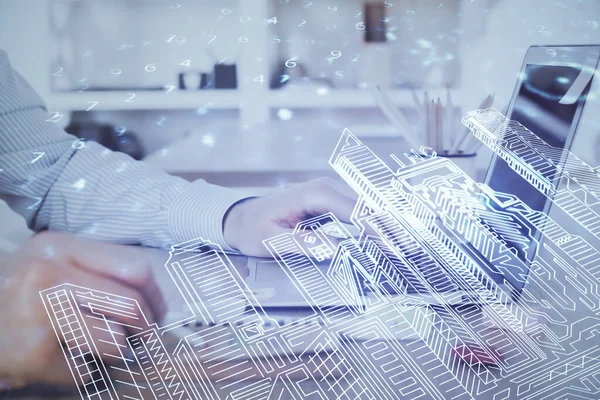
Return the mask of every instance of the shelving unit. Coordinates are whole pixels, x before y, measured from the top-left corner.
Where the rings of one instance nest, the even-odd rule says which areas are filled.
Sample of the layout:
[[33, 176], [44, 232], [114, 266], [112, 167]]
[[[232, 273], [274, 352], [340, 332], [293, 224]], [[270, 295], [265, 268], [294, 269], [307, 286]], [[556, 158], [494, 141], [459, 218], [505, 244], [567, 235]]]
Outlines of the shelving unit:
[[52, 93], [46, 102], [50, 110], [71, 111], [85, 111], [89, 109], [97, 111], [158, 110], [180, 110], [204, 108], [222, 109], [239, 108], [241, 99], [239, 91], [234, 89], [222, 89], [218, 90], [194, 91], [139, 91], [135, 92], [117, 91], [60, 93]]
[[[238, 89], [220, 89], [218, 90], [186, 91], [128, 92], [92, 92], [54, 93], [48, 98], [47, 103], [50, 110], [63, 111], [84, 111], [88, 110], [103, 111], [150, 110], [183, 110], [203, 108], [214, 109], [236, 109], [245, 107], [244, 98]], [[356, 89], [295, 89], [270, 90], [266, 92], [264, 107], [273, 108], [308, 109], [319, 108], [373, 108], [377, 106], [369, 91]], [[410, 90], [394, 90], [387, 92], [398, 107], [414, 108], [413, 96]], [[434, 99], [438, 96], [444, 98], [445, 94], [443, 90], [428, 91]]]
[[[274, 74], [274, 68], [295, 49], [286, 38], [295, 35], [305, 35], [324, 23], [328, 30], [337, 22], [343, 22], [326, 42], [343, 50], [344, 55], [324, 68], [330, 73], [331, 68], [356, 68], [357, 51], [356, 42], [362, 40], [362, 31], [355, 29], [355, 22], [360, 22], [361, 0], [328, 3], [323, 0], [297, 5], [299, 12], [288, 10], [290, 4], [282, 5], [276, 0], [229, 0], [217, 3], [182, 0], [173, 5], [158, 1], [121, 0], [112, 4], [120, 14], [130, 14], [132, 26], [122, 28], [124, 45], [132, 46], [128, 51], [138, 51], [143, 62], [132, 71], [130, 65], [123, 66], [123, 77], [146, 79], [158, 77], [161, 71], [151, 74], [144, 71], [142, 66], [149, 61], [154, 62], [159, 70], [172, 69], [179, 65], [179, 58], [192, 58], [196, 66], [205, 56], [200, 56], [210, 41], [209, 53], [221, 57], [220, 50], [235, 49], [234, 60], [237, 66], [238, 88], [234, 90], [216, 90], [156, 92], [135, 91], [77, 92], [68, 93], [51, 91], [45, 97], [50, 109], [63, 112], [91, 110], [100, 111], [156, 110], [183, 110], [199, 108], [226, 109], [238, 109], [242, 125], [268, 122], [272, 108], [297, 108], [302, 109], [321, 108], [375, 108], [376, 104], [369, 92], [346, 86], [356, 77], [349, 72], [347, 79], [332, 82], [345, 83], [340, 87], [315, 89], [300, 87], [269, 90], [269, 82]], [[93, 12], [85, 11], [85, 5], [93, 3], [111, 4], [111, 1], [77, 0], [45, 0], [45, 13], [52, 16], [55, 8], [74, 3], [77, 17], [92, 18]], [[87, 65], [88, 72], [102, 75], [101, 80], [106, 81], [113, 57], [116, 69], [122, 53], [112, 52], [98, 59], [105, 66], [89, 65], [80, 60], [78, 64]], [[390, 96], [399, 107], [414, 107], [412, 96], [408, 90], [389, 89]], [[158, 11], [166, 13], [160, 27], [150, 29], [143, 25], [135, 25], [145, 18], [136, 14], [141, 10], [148, 11], [150, 16], [158, 16]], [[421, 7], [420, 2], [409, 0], [405, 2], [387, 2], [394, 6], [390, 8], [400, 19], [413, 12], [409, 8]], [[188, 19], [190, 12], [197, 13], [210, 15], [206, 21], [207, 29], [195, 28]], [[298, 65], [319, 65], [327, 57], [321, 57], [322, 45], [315, 47], [313, 59], [297, 60]], [[181, 45], [165, 44], [167, 33], [187, 35], [187, 41]], [[149, 41], [161, 57], [151, 57], [143, 47]], [[76, 29], [87, 31], [86, 24], [78, 20]], [[296, 24], [295, 20], [302, 17], [314, 19]], [[77, 51], [85, 51], [85, 45], [75, 44]], [[164, 81], [154, 79], [152, 85], [168, 84]], [[264, 83], [257, 83], [256, 78], [264, 76]], [[174, 73], [169, 76], [168, 83], [173, 84]], [[271, 23], [273, 17], [279, 17], [278, 23]], [[110, 32], [114, 41], [120, 35]], [[342, 48], [349, 43], [355, 43], [354, 47]], [[44, 23], [50, 32], [53, 24]], [[459, 26], [469, 25], [460, 20]], [[57, 65], [45, 68], [49, 71]], [[62, 28], [63, 40], [66, 31]], [[50, 77], [48, 87], [54, 78]], [[133, 100], [129, 93], [135, 93]]]
[[[257, 155], [266, 147], [274, 149], [285, 135], [303, 140], [347, 127], [364, 137], [402, 140], [396, 129], [377, 108], [376, 103], [369, 91], [364, 88], [356, 71], [361, 61], [354, 62], [362, 45], [363, 33], [355, 27], [364, 0], [313, 0], [311, 8], [305, 9], [309, 2], [269, 0], [181, 0], [170, 2], [159, 0], [21, 0], [10, 3], [9, 15], [20, 15], [19, 20], [0, 19], [21, 37], [20, 41], [3, 40], [3, 46], [15, 61], [14, 65], [38, 91], [51, 111], [63, 114], [62, 123], [91, 121], [125, 127], [139, 138], [148, 154], [157, 152], [195, 133], [219, 140], [231, 131], [238, 135], [232, 143], [242, 140], [264, 144], [257, 147]], [[154, 91], [143, 89], [177, 84], [178, 73], [184, 71], [206, 72], [225, 57], [237, 66], [237, 89], [225, 89]], [[420, 15], [439, 12], [437, 6], [417, 0], [390, 0], [394, 5], [394, 26], [401, 30], [410, 28], [404, 19], [413, 9]], [[408, 89], [388, 88], [387, 92], [396, 106], [404, 108], [416, 119], [412, 93]], [[425, 56], [429, 50], [421, 47], [422, 55], [415, 56], [406, 47], [410, 37], [409, 33], [396, 31], [398, 41], [393, 45], [397, 52], [406, 52], [406, 63], [419, 66], [418, 57]], [[477, 15], [455, 12], [457, 5], [453, 3], [452, 15], [456, 16], [457, 32], [468, 28]], [[279, 89], [270, 89], [270, 82], [281, 74], [290, 74], [289, 83]], [[57, 13], [55, 7], [66, 3], [75, 4], [70, 17]], [[63, 87], [55, 75], [60, 65], [66, 67], [64, 77], [71, 84]], [[430, 98], [446, 98], [445, 89], [433, 90], [429, 89]], [[104, 90], [79, 92], [82, 82]], [[294, 69], [283, 69], [285, 61], [294, 58], [298, 66]], [[413, 25], [435, 31], [437, 25], [426, 22]], [[167, 42], [172, 35], [186, 38], [185, 43]], [[338, 50], [343, 54], [331, 62], [327, 60], [333, 50]], [[55, 35], [57, 14], [62, 21], [59, 25], [60, 36]], [[452, 99], [457, 106], [462, 102], [455, 90]], [[180, 65], [186, 59], [191, 59], [190, 69]], [[69, 50], [59, 58], [55, 57], [61, 48]], [[145, 67], [152, 63], [157, 69], [151, 73]], [[442, 27], [439, 32], [449, 34], [455, 31]], [[123, 71], [118, 77], [111, 76], [116, 68]], [[107, 90], [118, 86], [139, 89]], [[472, 0], [458, 0], [469, 6]], [[277, 24], [267, 22], [277, 16]], [[343, 78], [337, 76], [337, 70], [343, 71]], [[403, 84], [399, 74], [394, 81]], [[33, 62], [31, 54], [36, 54], [37, 62]], [[22, 51], [24, 39], [28, 50]], [[277, 128], [265, 129], [275, 123]]]
[[[376, 108], [377, 105], [373, 97], [368, 90], [350, 89], [327, 89], [323, 90], [319, 89], [293, 89], [289, 90], [272, 90], [269, 94], [269, 107], [301, 108]], [[395, 89], [387, 92], [389, 96], [397, 107], [415, 108], [415, 104], [411, 90], [405, 89]], [[442, 88], [428, 92], [433, 98], [438, 97], [445, 98], [446, 94]]]

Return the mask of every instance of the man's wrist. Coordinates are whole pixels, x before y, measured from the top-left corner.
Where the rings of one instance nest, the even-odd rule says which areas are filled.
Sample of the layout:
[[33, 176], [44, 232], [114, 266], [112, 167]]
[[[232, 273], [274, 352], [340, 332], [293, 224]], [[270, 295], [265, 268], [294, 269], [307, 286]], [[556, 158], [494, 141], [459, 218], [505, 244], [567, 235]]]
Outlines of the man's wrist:
[[223, 218], [223, 237], [228, 246], [239, 252], [239, 238], [240, 228], [242, 224], [243, 209], [241, 205], [249, 200], [255, 199], [257, 197], [249, 197], [240, 200], [233, 204], [226, 212]]
[[169, 226], [174, 243], [180, 243], [199, 238], [210, 241], [224, 250], [231, 250], [223, 236], [223, 225], [224, 217], [234, 204], [249, 197], [243, 193], [232, 189], [209, 184], [203, 181], [196, 181], [191, 183], [190, 187], [178, 196], [171, 205], [169, 212]]

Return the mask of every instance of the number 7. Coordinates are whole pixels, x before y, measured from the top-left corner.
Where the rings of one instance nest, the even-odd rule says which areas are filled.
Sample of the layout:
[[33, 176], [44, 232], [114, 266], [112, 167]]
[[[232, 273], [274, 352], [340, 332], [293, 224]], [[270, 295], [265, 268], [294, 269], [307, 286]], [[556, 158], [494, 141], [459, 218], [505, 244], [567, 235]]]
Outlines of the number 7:
[[90, 107], [85, 110], [88, 111], [89, 111], [98, 104], [100, 103], [96, 101], [88, 101], [88, 103], [93, 103]]

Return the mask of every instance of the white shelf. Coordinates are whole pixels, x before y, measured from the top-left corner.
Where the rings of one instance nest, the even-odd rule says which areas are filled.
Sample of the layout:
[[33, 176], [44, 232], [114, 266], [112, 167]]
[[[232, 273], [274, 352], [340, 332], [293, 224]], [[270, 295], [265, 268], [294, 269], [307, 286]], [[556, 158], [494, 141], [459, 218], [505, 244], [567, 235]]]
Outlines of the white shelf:
[[[49, 111], [85, 111], [95, 103], [92, 102], [99, 102], [89, 111], [114, 110], [173, 110], [205, 108], [220, 109], [240, 108], [240, 92], [234, 89], [217, 89], [201, 91], [180, 91], [174, 90], [169, 93], [165, 91], [123, 91], [56, 93], [51, 94], [47, 101]], [[136, 93], [133, 99], [131, 93]]]
[[[95, 103], [99, 102], [91, 110], [99, 111], [104, 110], [116, 111], [121, 110], [179, 110], [203, 108], [220, 109], [236, 109], [242, 107], [241, 91], [233, 89], [217, 89], [213, 90], [196, 91], [148, 92], [141, 91], [137, 92], [114, 91], [96, 92], [53, 93], [47, 100], [49, 111], [85, 111]], [[273, 108], [373, 108], [378, 107], [369, 91], [356, 89], [340, 89], [294, 88], [267, 91], [266, 106]], [[389, 90], [389, 96], [397, 106], [414, 108], [415, 104], [410, 90]], [[446, 95], [444, 90], [429, 91], [431, 100], [439, 96], [444, 100]], [[419, 91], [419, 96], [422, 102], [422, 91]], [[131, 93], [136, 93], [135, 97], [131, 100]], [[455, 104], [459, 100], [454, 93]]]
[[[321, 108], [325, 107], [338, 108], [373, 108], [377, 106], [373, 97], [368, 90], [350, 89], [320, 89], [314, 88], [306, 89], [302, 88], [286, 89], [271, 91], [269, 95], [269, 103], [271, 107], [304, 108]], [[415, 107], [410, 90], [391, 90], [387, 92], [397, 106]]]

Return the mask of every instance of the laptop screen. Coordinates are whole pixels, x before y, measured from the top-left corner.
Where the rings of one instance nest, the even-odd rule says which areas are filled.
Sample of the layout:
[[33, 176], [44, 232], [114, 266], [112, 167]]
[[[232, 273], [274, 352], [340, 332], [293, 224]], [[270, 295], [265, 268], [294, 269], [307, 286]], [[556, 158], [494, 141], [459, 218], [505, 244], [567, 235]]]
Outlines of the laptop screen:
[[[557, 148], [567, 149], [570, 144], [570, 135], [577, 118], [577, 111], [584, 101], [590, 86], [589, 84], [574, 103], [565, 104], [561, 102], [581, 72], [581, 68], [562, 65], [540, 65], [528, 64], [525, 69], [520, 89], [513, 105], [512, 114], [506, 117], [518, 121], [548, 144]], [[495, 157], [490, 169], [486, 183], [495, 191], [513, 194], [534, 210], [548, 213], [550, 204], [550, 200], [516, 172], [500, 157]], [[527, 264], [532, 261], [536, 251], [535, 246], [530, 246], [527, 252], [519, 251], [518, 256]], [[517, 289], [522, 289], [523, 283], [519, 282], [509, 282]], [[529, 236], [538, 239], [540, 233], [533, 231]], [[518, 248], [515, 243], [507, 242], [508, 246]], [[530, 234], [524, 230], [523, 234]]]

